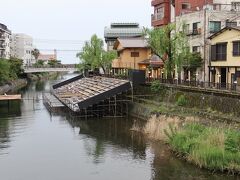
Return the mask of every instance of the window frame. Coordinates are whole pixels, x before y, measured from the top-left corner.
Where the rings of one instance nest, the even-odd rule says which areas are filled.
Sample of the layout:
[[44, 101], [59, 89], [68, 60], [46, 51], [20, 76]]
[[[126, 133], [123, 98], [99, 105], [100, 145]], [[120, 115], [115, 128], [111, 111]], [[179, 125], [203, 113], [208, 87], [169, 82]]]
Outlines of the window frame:
[[140, 52], [138, 51], [131, 51], [130, 56], [134, 58], [139, 57], [140, 57]]
[[[232, 56], [235, 57], [240, 56], [240, 40], [238, 41], [233, 41], [232, 44]], [[237, 51], [234, 51], [234, 45], [237, 45]]]

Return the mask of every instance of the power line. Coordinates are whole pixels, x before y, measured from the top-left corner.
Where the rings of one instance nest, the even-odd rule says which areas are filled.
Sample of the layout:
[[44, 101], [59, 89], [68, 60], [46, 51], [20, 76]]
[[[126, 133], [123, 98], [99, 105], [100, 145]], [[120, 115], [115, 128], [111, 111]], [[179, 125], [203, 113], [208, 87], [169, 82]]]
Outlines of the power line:
[[71, 52], [82, 52], [82, 50], [76, 49], [38, 49], [41, 51], [58, 51]]
[[66, 44], [86, 44], [84, 43], [89, 41], [77, 40], [68, 40], [64, 39], [66, 40], [60, 39], [34, 39], [35, 42], [40, 43], [49, 43], [47, 44], [51, 43]]

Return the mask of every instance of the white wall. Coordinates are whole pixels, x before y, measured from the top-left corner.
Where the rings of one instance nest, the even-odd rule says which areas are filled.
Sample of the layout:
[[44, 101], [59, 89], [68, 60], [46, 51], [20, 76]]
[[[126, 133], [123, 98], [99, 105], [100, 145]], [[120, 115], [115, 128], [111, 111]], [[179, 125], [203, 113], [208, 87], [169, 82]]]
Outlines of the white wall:
[[33, 49], [33, 40], [31, 36], [25, 34], [20, 33], [16, 34], [13, 34], [12, 37], [12, 41], [11, 45], [12, 51], [12, 56], [23, 60], [24, 64], [29, 66], [33, 64], [34, 62], [35, 64], [34, 59], [31, 53], [31, 52]]

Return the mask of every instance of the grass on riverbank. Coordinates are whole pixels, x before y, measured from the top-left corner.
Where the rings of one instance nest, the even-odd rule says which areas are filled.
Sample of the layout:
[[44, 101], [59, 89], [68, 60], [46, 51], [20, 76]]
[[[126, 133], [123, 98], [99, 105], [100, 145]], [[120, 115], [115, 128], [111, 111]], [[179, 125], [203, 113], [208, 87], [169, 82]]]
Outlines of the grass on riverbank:
[[168, 131], [165, 131], [165, 133], [168, 137], [168, 141], [171, 147], [177, 152], [181, 155], [183, 155], [186, 160], [197, 165], [202, 168], [203, 167], [212, 170], [227, 171], [235, 173], [240, 173], [240, 132], [228, 129], [228, 130], [217, 128], [208, 127], [195, 123], [191, 123], [186, 125], [182, 128], [177, 130], [173, 127], [170, 127]]

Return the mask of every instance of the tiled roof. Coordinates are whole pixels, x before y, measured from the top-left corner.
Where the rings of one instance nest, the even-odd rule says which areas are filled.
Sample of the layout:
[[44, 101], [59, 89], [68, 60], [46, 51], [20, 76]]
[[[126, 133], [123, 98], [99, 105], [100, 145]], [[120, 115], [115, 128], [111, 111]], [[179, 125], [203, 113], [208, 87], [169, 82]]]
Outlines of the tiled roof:
[[141, 28], [105, 28], [104, 35], [105, 38], [114, 38], [123, 37], [127, 37], [142, 36], [143, 32], [143, 29]]
[[229, 30], [234, 29], [236, 29], [234, 30], [240, 31], [240, 27], [234, 27], [236, 26], [233, 27], [227, 26], [223, 28], [209, 37], [209, 39], [212, 39], [222, 33], [225, 32], [225, 31], [231, 29]]
[[117, 43], [120, 43], [123, 48], [143, 48], [148, 47], [148, 43], [147, 43], [146, 39], [142, 38], [119, 38], [118, 40], [115, 44], [114, 48], [118, 48], [116, 47], [117, 46], [116, 44]]
[[38, 58], [40, 60], [46, 61], [51, 60], [56, 60], [56, 55], [54, 54], [40, 54]]

